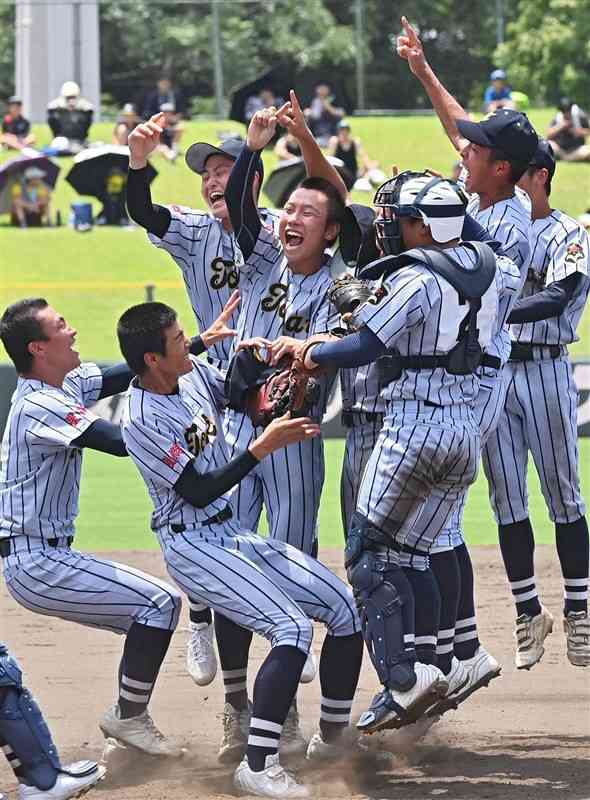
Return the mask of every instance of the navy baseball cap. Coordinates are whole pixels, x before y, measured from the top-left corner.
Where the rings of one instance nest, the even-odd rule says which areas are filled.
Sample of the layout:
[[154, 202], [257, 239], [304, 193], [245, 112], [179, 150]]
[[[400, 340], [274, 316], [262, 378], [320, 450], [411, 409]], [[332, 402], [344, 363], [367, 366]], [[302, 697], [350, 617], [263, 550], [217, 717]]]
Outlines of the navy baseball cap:
[[499, 109], [480, 122], [476, 123], [469, 120], [457, 120], [457, 126], [460, 134], [469, 141], [484, 147], [499, 149], [512, 161], [529, 164], [537, 150], [539, 140], [534, 128], [525, 114], [518, 111], [507, 109]]
[[[190, 169], [201, 176], [206, 168], [206, 162], [209, 157], [215, 155], [221, 155], [229, 158], [234, 161], [238, 158], [244, 144], [243, 140], [236, 138], [228, 138], [216, 146], [209, 143], [201, 142], [197, 142], [190, 146], [186, 153], [185, 160]], [[259, 166], [257, 170], [262, 182], [264, 175], [264, 171], [262, 159], [260, 159]]]
[[550, 181], [555, 173], [556, 166], [556, 162], [553, 149], [549, 141], [540, 138], [537, 150], [530, 163], [530, 167], [544, 168], [548, 171]]

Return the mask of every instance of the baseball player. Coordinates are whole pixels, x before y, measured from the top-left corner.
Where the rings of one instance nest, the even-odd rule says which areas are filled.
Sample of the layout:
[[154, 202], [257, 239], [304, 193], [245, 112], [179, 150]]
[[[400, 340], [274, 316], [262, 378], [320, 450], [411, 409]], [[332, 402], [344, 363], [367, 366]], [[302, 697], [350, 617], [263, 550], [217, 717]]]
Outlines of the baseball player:
[[[536, 150], [538, 138], [525, 115], [509, 110], [495, 112], [480, 123], [469, 122], [467, 113], [442, 85], [426, 60], [420, 39], [406, 18], [402, 17], [404, 34], [398, 38], [397, 51], [424, 86], [451, 142], [460, 153], [466, 170], [466, 190], [473, 194], [467, 210], [501, 245], [501, 251], [520, 269], [520, 282], [517, 286], [509, 269], [505, 271], [505, 290], [500, 293], [500, 317], [505, 320], [524, 281], [530, 258], [529, 238], [530, 222], [529, 206], [524, 206], [516, 190], [516, 182], [524, 173]], [[446, 661], [453, 653], [468, 666], [472, 683], [500, 673], [498, 663], [479, 643], [475, 618], [472, 565], [461, 532], [463, 497], [449, 523], [449, 530], [442, 533], [434, 529], [440, 522], [431, 510], [422, 516], [423, 526], [413, 533], [429, 542], [439, 532], [438, 544], [430, 553], [430, 564], [437, 577], [443, 601], [440, 630], [436, 642], [438, 653]], [[509, 358], [511, 341], [505, 325], [503, 333], [493, 339], [486, 351], [487, 364], [480, 372], [481, 397], [478, 402], [478, 418], [485, 438], [495, 426], [504, 403], [505, 385], [502, 376], [502, 367]], [[433, 523], [428, 531], [423, 528], [432, 517]]]
[[[247, 142], [234, 165], [226, 188], [226, 200], [232, 222], [245, 263], [242, 268], [240, 287], [242, 301], [236, 325], [238, 344], [255, 342], [266, 347], [271, 358], [277, 360], [293, 346], [310, 334], [328, 331], [331, 311], [328, 295], [332, 282], [326, 247], [336, 240], [344, 204], [337, 190], [322, 178], [309, 179], [293, 192], [280, 217], [278, 237], [261, 222], [253, 197], [252, 186], [263, 146], [272, 138], [277, 122], [275, 109], [256, 112], [249, 125]], [[233, 497], [234, 512], [241, 525], [256, 531], [263, 503], [266, 509], [270, 537], [290, 544], [309, 554], [317, 554], [317, 517], [324, 478], [324, 458], [322, 438], [313, 438], [282, 449], [260, 463], [241, 481]], [[226, 691], [226, 739], [241, 730], [236, 716], [247, 709], [246, 682], [248, 653], [251, 636], [246, 629], [241, 635], [235, 630], [231, 637], [234, 647], [230, 675], [223, 674]], [[259, 432], [245, 413], [228, 409], [226, 417], [226, 433], [230, 454], [246, 448]], [[305, 749], [306, 743], [300, 730], [295, 706], [288, 716], [281, 750], [292, 754]], [[311, 412], [314, 418], [321, 419], [325, 409], [331, 377], [321, 379], [321, 395]], [[223, 741], [219, 754], [222, 759], [225, 746]]]
[[308, 418], [278, 418], [231, 456], [223, 434], [222, 413], [224, 402], [222, 374], [211, 365], [190, 357], [188, 343], [172, 309], [160, 303], [148, 303], [130, 308], [119, 320], [118, 335], [122, 352], [137, 377], [131, 384], [121, 426], [125, 443], [146, 484], [154, 505], [151, 526], [159, 541], [169, 573], [182, 590], [222, 614], [234, 624], [267, 637], [272, 647], [255, 680], [248, 736], [240, 750], [247, 755], [235, 770], [234, 783], [243, 792], [265, 797], [309, 797], [309, 792], [280, 767], [278, 752], [280, 735], [311, 644], [312, 628], [309, 618], [321, 620], [328, 626], [320, 663], [322, 702], [320, 729], [308, 745], [308, 759], [322, 759], [341, 754], [362, 659], [362, 638], [354, 601], [347, 586], [314, 558], [277, 539], [264, 539], [249, 532], [232, 517], [229, 491], [281, 447], [317, 437], [320, 426]]
[[118, 701], [99, 721], [103, 733], [153, 755], [178, 756], [183, 751], [158, 731], [146, 709], [179, 616], [182, 599], [174, 587], [130, 567], [71, 549], [75, 531], [83, 449], [91, 448], [117, 456], [127, 455], [118, 426], [97, 418], [87, 407], [121, 390], [129, 383], [128, 370], [113, 369], [102, 371], [93, 363], [81, 364], [78, 352], [74, 348], [77, 331], [42, 298], [20, 300], [7, 308], [0, 321], [0, 338], [19, 375], [2, 442], [0, 474], [0, 552], [7, 589], [17, 603], [34, 612], [125, 635], [120, 671]]
[[0, 641], [0, 745], [19, 784], [19, 800], [64, 800], [82, 795], [104, 778], [107, 769], [91, 761], [82, 761], [63, 766], [40, 708], [32, 695], [22, 683], [22, 672], [18, 663], [10, 654], [6, 646]]
[[[387, 256], [370, 266], [366, 277], [385, 276], [373, 298], [353, 314], [361, 329], [337, 343], [313, 345], [305, 350], [306, 365], [331, 363], [343, 367], [367, 363], [392, 350], [392, 367], [383, 366], [382, 383], [387, 406], [383, 427], [364, 473], [346, 548], [348, 575], [361, 608], [364, 634], [372, 660], [384, 688], [358, 723], [360, 729], [372, 731], [408, 717], [407, 704], [399, 702], [398, 693], [404, 691], [410, 653], [402, 635], [413, 630], [413, 592], [401, 567], [400, 553], [414, 552], [406, 547], [407, 536], [431, 495], [437, 498], [443, 525], [461, 491], [475, 479], [479, 454], [479, 436], [472, 409], [478, 386], [474, 363], [461, 359], [461, 367], [454, 360], [466, 335], [479, 338], [479, 347], [488, 345], [497, 315], [498, 292], [494, 278], [496, 260], [488, 246], [459, 244], [467, 202], [454, 183], [427, 176], [402, 175], [382, 186], [375, 200], [382, 213], [376, 224], [379, 247]], [[415, 670], [432, 702], [446, 693], [448, 682], [435, 666], [418, 663]], [[480, 311], [471, 307], [467, 319], [460, 303], [467, 291], [474, 292], [473, 269], [487, 278], [480, 286]], [[418, 246], [434, 248], [450, 267], [440, 274], [438, 261], [422, 259]], [[458, 287], [456, 275], [468, 273], [470, 289]], [[472, 314], [477, 313], [477, 329]]]
[[[233, 292], [239, 285], [242, 256], [232, 229], [224, 194], [231, 167], [241, 148], [241, 143], [235, 139], [226, 140], [218, 147], [202, 142], [194, 143], [186, 152], [186, 162], [191, 170], [201, 176], [201, 195], [207, 208], [206, 212], [175, 206], [166, 207], [152, 203], [146, 168], [148, 156], [158, 147], [165, 122], [164, 114], [157, 114], [148, 121], [140, 124], [129, 134], [130, 163], [127, 191], [127, 202], [130, 217], [147, 231], [152, 244], [168, 252], [180, 268], [199, 329], [206, 330], [219, 315]], [[197, 685], [206, 685], [214, 679], [217, 669], [214, 645], [211, 611], [193, 598], [189, 598], [190, 637], [187, 647], [187, 670]], [[224, 372], [227, 368], [232, 343], [226, 339], [219, 341], [210, 348], [208, 359]], [[260, 161], [253, 189], [257, 197], [263, 177], [263, 165]]]
[[566, 633], [568, 660], [575, 666], [590, 666], [590, 623], [588, 619], [588, 532], [584, 501], [580, 493], [576, 423], [577, 391], [566, 346], [578, 340], [576, 330], [590, 290], [588, 271], [590, 252], [588, 233], [575, 220], [550, 205], [551, 182], [555, 171], [555, 160], [550, 143], [542, 141], [520, 184], [532, 200], [533, 221], [530, 232], [531, 262], [522, 296], [509, 317], [512, 350], [507, 369], [507, 394], [504, 412], [484, 451], [484, 466], [490, 485], [490, 495], [499, 530], [500, 545], [517, 612], [516, 631], [516, 667], [529, 670], [543, 657], [545, 637], [552, 631], [553, 617], [539, 601], [534, 572], [534, 536], [529, 515], [527, 489], [527, 462], [530, 449], [551, 520], [555, 523], [556, 541], [564, 582], [564, 629]]

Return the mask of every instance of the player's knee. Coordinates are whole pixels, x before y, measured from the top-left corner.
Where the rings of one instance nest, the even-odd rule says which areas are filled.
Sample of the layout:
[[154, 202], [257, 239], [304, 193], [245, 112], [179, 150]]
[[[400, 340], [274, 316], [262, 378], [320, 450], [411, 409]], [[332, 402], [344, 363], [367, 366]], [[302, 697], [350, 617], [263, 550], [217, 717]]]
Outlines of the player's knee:
[[306, 617], [303, 613], [297, 614], [290, 613], [289, 617], [284, 619], [275, 629], [271, 638], [273, 646], [277, 646], [283, 644], [289, 644], [296, 647], [307, 654], [310, 649], [313, 637], [313, 626], [311, 620]]
[[182, 597], [179, 591], [172, 586], [162, 585], [154, 600], [154, 606], [149, 615], [151, 624], [157, 627], [173, 630], [177, 627], [182, 606]]

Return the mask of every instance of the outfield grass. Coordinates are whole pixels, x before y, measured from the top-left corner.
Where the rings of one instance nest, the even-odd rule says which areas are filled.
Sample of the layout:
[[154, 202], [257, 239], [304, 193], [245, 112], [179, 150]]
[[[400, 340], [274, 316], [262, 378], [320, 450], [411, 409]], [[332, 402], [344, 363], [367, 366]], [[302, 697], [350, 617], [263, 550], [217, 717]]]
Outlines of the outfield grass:
[[[168, 255], [149, 245], [143, 231], [112, 228], [95, 228], [91, 233], [79, 234], [68, 228], [23, 231], [3, 225], [0, 229], [0, 307], [22, 296], [43, 294], [79, 329], [79, 344], [85, 359], [111, 360], [119, 357], [114, 335], [115, 321], [126, 307], [144, 298], [146, 284], [155, 284], [157, 298], [177, 308], [188, 329], [192, 327], [193, 317], [178, 270]], [[435, 116], [418, 117], [353, 118], [353, 133], [361, 137], [369, 153], [380, 161], [386, 172], [394, 163], [401, 168], [432, 168], [446, 173], [456, 157]], [[189, 171], [181, 158], [175, 166], [158, 156], [152, 160], [159, 173], [152, 188], [156, 201], [200, 206], [199, 179]], [[554, 184], [554, 205], [577, 216], [590, 202], [590, 165], [560, 164]], [[198, 140], [216, 140], [223, 131], [244, 132], [236, 122], [188, 122], [183, 146]], [[55, 207], [60, 209], [64, 220], [68, 218], [70, 203], [78, 198], [64, 179], [71, 165], [71, 159], [61, 159], [62, 171], [54, 197]], [[574, 356], [590, 356], [590, 314], [586, 314], [580, 326], [581, 342], [571, 348]], [[93, 139], [111, 140], [112, 123], [99, 123], [92, 128]], [[531, 118], [540, 131], [545, 129], [551, 115], [549, 110], [531, 111]], [[47, 126], [35, 126], [40, 145], [49, 142], [49, 132]], [[267, 174], [277, 161], [269, 152], [264, 157]], [[370, 204], [371, 194], [355, 192], [354, 200]], [[0, 153], [0, 161], [10, 157], [9, 153]], [[7, 358], [1, 350], [0, 360]]]
[[[117, 459], [90, 451], [85, 454], [84, 470], [81, 484], [80, 513], [78, 524], [77, 547], [97, 551], [139, 549], [158, 549], [157, 541], [149, 529], [150, 501], [139, 473], [129, 459]], [[342, 545], [342, 531], [340, 521], [339, 488], [340, 470], [344, 443], [340, 440], [327, 440], [326, 444], [326, 477], [320, 514], [320, 547], [325, 548], [336, 548]], [[487, 497], [487, 484], [482, 472], [470, 493], [465, 516], [465, 530], [469, 544], [495, 544], [497, 540], [496, 529]], [[534, 469], [530, 468], [529, 477], [530, 505], [537, 543], [549, 543], [554, 541], [553, 525], [549, 522]], [[590, 456], [590, 441], [582, 439], [580, 443], [580, 463], [587, 463]], [[582, 492], [586, 497], [590, 491], [590, 475], [587, 470], [582, 470]], [[263, 523], [261, 530], [267, 529]]]

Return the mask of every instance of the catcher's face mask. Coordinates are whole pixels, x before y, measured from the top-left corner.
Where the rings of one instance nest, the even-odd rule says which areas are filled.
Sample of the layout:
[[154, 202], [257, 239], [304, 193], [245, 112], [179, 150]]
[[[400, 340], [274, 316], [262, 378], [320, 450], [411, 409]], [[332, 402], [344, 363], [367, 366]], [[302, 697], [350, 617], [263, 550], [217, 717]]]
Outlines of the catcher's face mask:
[[403, 241], [399, 218], [403, 216], [423, 218], [417, 206], [402, 206], [399, 201], [402, 186], [410, 179], [424, 176], [426, 173], [407, 170], [386, 182], [377, 190], [374, 200], [374, 205], [378, 210], [378, 215], [375, 221], [375, 234], [378, 246], [384, 255], [398, 255], [406, 249]]

